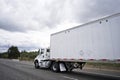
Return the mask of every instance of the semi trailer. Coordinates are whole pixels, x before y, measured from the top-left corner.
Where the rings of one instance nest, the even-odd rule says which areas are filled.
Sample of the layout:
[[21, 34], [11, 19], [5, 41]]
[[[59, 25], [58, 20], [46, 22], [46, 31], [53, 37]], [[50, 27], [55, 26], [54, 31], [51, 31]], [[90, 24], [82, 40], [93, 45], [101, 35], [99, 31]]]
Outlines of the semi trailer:
[[50, 43], [50, 47], [45, 49], [41, 49], [38, 56], [34, 59], [35, 68], [46, 68], [50, 69], [55, 72], [64, 71], [71, 71], [74, 69], [78, 68], [82, 69], [84, 66], [86, 62], [120, 62], [120, 13], [118, 13], [116, 14], [110, 15], [97, 20], [92, 21], [75, 27], [68, 29], [55, 33], [51, 34]]

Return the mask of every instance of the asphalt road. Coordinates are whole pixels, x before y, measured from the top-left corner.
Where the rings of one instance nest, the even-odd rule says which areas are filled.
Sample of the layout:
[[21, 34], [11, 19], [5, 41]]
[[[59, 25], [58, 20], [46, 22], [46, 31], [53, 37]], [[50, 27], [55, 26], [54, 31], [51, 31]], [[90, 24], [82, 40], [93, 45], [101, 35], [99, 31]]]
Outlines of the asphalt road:
[[[120, 75], [119, 77], [120, 73], [119, 75], [120, 72], [115, 72], [117, 73], [111, 72], [111, 74], [104, 74], [105, 72], [98, 73], [94, 71], [87, 70], [79, 71], [80, 72], [76, 71], [72, 72], [56, 73], [49, 70], [43, 69], [35, 69], [33, 63], [29, 62], [21, 61], [12, 60], [4, 59], [0, 59], [0, 80], [120, 80]], [[113, 74], [115, 75], [112, 75]]]

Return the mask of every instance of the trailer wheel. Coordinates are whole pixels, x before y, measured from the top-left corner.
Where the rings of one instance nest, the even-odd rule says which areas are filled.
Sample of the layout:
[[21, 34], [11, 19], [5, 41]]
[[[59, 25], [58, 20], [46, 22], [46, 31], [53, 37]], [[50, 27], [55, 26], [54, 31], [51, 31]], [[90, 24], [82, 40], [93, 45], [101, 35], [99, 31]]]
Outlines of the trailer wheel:
[[36, 69], [40, 68], [39, 67], [39, 64], [37, 60], [34, 62], [34, 64]]
[[59, 72], [60, 71], [59, 64], [58, 62], [53, 62], [52, 67], [51, 65], [51, 70], [54, 72]]

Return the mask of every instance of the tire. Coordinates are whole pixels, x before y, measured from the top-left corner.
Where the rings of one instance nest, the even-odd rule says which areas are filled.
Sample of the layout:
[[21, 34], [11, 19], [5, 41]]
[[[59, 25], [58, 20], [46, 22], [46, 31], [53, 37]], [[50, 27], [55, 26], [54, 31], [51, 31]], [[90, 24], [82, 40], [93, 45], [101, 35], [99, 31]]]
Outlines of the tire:
[[39, 67], [39, 65], [38, 61], [35, 61], [34, 64], [36, 69], [40, 68]]
[[58, 62], [53, 62], [52, 67], [51, 65], [51, 70], [54, 72], [59, 72], [60, 71], [59, 64]]

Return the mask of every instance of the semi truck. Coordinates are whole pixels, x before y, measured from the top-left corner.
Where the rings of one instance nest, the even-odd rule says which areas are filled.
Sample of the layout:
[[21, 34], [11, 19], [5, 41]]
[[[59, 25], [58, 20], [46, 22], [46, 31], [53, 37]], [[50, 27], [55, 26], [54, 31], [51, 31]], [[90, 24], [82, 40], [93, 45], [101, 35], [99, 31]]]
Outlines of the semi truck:
[[50, 47], [45, 49], [41, 49], [38, 56], [34, 59], [34, 62], [35, 68], [46, 68], [50, 69], [55, 72], [70, 71], [71, 71], [74, 69], [78, 68], [82, 69], [84, 66], [86, 62], [118, 62], [119, 64], [120, 60], [120, 13], [116, 13], [93, 21], [68, 29], [55, 33], [51, 34], [50, 43]]

